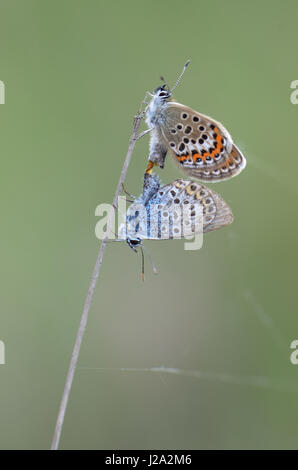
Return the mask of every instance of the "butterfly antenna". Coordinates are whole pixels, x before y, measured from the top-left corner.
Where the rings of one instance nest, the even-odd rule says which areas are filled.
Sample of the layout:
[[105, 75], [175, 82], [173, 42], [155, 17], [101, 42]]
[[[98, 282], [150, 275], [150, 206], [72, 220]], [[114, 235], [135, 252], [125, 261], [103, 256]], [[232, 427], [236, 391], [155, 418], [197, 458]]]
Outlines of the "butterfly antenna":
[[190, 63], [190, 59], [189, 61], [188, 59], [184, 66], [182, 71], [175, 84], [171, 90], [171, 95], [173, 92], [179, 84], [186, 70], [186, 69]]
[[151, 256], [149, 252], [145, 247], [144, 245], [143, 248], [149, 259], [152, 265], [153, 270], [154, 274], [158, 274], [158, 271], [152, 257]]
[[142, 247], [140, 247], [142, 258], [142, 280], [144, 283], [144, 252]]
[[170, 92], [170, 88], [167, 82], [163, 76], [160, 77], [161, 81], [163, 81]]

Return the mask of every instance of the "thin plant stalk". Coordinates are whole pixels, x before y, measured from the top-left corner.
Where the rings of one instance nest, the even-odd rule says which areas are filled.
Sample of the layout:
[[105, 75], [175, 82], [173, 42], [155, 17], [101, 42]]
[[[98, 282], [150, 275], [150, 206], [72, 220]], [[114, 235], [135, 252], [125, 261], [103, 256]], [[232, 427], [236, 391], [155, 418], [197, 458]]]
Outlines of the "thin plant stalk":
[[[85, 302], [80, 322], [66, 379], [57, 419], [51, 447], [51, 450], [56, 450], [58, 449], [66, 411], [75, 372], [82, 342], [87, 323], [90, 307], [99, 275], [107, 243], [112, 226], [113, 220], [113, 213], [111, 210], [107, 222], [107, 230], [105, 238], [103, 239], [99, 250]], [[113, 206], [117, 207], [118, 200], [127, 172], [134, 148], [135, 144], [139, 137], [138, 132], [143, 115], [140, 111], [135, 117], [133, 123], [133, 127], [128, 149], [113, 200]]]

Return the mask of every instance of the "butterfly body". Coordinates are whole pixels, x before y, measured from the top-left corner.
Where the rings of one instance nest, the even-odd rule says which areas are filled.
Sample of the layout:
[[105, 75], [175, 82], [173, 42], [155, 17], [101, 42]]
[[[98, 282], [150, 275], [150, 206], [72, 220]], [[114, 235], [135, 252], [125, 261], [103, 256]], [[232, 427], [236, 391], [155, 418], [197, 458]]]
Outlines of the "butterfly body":
[[133, 251], [137, 252], [137, 248], [142, 244], [142, 240], [138, 237], [136, 238], [128, 237], [127, 236], [126, 241], [129, 246]]
[[156, 89], [146, 110], [146, 121], [151, 131], [149, 162], [147, 169], [149, 173], [155, 164], [163, 168], [167, 152], [171, 152], [181, 169], [189, 175], [203, 181], [215, 182], [227, 179], [238, 174], [245, 168], [246, 162], [245, 158], [234, 143], [231, 136], [222, 124], [207, 116], [195, 111], [191, 108], [172, 100], [171, 92], [166, 90], [165, 85]]

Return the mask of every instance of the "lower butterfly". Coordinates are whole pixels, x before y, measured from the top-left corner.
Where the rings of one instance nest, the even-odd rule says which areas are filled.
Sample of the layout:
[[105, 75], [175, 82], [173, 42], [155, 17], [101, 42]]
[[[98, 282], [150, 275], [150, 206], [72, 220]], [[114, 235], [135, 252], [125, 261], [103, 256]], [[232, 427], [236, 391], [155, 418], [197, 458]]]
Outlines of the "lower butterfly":
[[144, 179], [143, 193], [140, 197], [135, 199], [128, 209], [125, 215], [125, 221], [120, 225], [118, 233], [118, 241], [125, 241], [135, 252], [139, 246], [143, 254], [143, 240], [164, 240], [184, 238], [188, 239], [199, 233], [204, 233], [216, 230], [232, 223], [233, 217], [231, 209], [217, 193], [196, 181], [178, 179], [166, 185], [161, 186], [158, 176], [154, 174], [145, 174]]

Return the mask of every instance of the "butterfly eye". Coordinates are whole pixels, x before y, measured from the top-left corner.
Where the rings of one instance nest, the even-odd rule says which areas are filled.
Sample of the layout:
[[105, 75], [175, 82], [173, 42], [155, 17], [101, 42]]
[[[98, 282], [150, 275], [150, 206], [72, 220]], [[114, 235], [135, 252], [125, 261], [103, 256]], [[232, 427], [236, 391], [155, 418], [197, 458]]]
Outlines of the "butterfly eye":
[[138, 238], [134, 239], [129, 239], [130, 244], [134, 246], [136, 246], [140, 244], [140, 239]]

